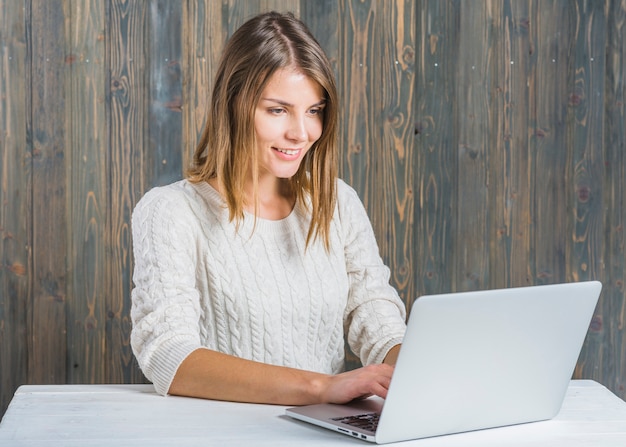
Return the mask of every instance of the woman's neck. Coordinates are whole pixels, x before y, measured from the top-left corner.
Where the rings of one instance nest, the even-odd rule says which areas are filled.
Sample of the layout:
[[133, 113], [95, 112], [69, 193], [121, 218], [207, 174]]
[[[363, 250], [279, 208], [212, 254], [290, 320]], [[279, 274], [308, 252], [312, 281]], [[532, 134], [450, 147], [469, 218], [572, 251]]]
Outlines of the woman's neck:
[[[292, 211], [295, 205], [295, 196], [288, 181], [283, 179], [273, 179], [269, 181], [264, 181], [261, 179], [258, 185], [258, 207], [256, 210], [257, 217], [269, 220], [278, 220], [286, 218]], [[246, 203], [243, 208], [252, 214], [255, 214], [254, 194], [251, 182], [246, 187]]]
[[[290, 215], [295, 205], [295, 195], [288, 181], [284, 179], [274, 179], [274, 181], [259, 181], [258, 188], [258, 202], [256, 210], [255, 207], [254, 194], [252, 182], [245, 185], [245, 197], [244, 210], [251, 214], [256, 214], [256, 217], [269, 220], [280, 220], [285, 218]], [[221, 189], [217, 178], [212, 178], [207, 182], [224, 197], [225, 194]]]

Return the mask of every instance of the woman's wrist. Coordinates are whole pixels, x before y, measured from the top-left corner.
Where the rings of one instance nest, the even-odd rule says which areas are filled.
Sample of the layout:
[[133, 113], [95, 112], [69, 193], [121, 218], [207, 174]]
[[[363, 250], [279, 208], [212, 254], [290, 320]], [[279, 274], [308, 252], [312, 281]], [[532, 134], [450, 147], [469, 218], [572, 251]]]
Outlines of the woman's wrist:
[[308, 383], [305, 400], [310, 404], [323, 403], [328, 401], [328, 397], [326, 395], [328, 388], [328, 383], [330, 376], [322, 374], [316, 373], [311, 373], [309, 378]]

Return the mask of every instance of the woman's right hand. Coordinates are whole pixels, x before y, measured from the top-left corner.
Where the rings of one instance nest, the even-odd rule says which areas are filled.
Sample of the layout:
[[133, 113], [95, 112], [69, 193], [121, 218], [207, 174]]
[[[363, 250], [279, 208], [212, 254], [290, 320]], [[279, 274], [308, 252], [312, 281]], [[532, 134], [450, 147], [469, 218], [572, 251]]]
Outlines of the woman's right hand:
[[394, 367], [388, 364], [374, 364], [350, 371], [335, 375], [324, 377], [320, 394], [320, 402], [342, 404], [355, 399], [364, 398], [374, 395], [384, 398], [386, 398]]

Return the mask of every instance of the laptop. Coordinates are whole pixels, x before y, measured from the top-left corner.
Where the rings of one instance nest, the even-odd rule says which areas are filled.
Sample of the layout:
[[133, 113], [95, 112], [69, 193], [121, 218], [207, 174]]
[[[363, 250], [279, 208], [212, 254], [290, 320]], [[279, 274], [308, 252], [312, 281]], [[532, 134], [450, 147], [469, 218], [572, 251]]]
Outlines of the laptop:
[[285, 413], [290, 417], [318, 425], [356, 438], [381, 444], [551, 419], [559, 412], [592, 318], [602, 287], [599, 281], [582, 282], [424, 296], [416, 300], [411, 311], [404, 339], [386, 399], [374, 397], [354, 401], [345, 405], [323, 404], [288, 408]]

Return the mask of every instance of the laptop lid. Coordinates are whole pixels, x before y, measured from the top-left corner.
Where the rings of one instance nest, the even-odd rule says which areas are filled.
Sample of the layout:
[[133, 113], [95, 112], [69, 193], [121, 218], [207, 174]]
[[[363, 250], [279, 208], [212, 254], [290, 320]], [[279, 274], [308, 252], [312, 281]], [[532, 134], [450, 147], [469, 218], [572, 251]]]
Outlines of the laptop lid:
[[[386, 443], [549, 419], [558, 414], [574, 369], [602, 287], [598, 281], [422, 296], [412, 306], [405, 336], [376, 432], [362, 433], [355, 427], [350, 427], [336, 421], [338, 415], [326, 412], [338, 411], [344, 415], [350, 407], [334, 405], [308, 406], [287, 409], [287, 415], [366, 440]], [[378, 398], [366, 405], [382, 406]], [[364, 408], [356, 408], [356, 413], [365, 414]]]

